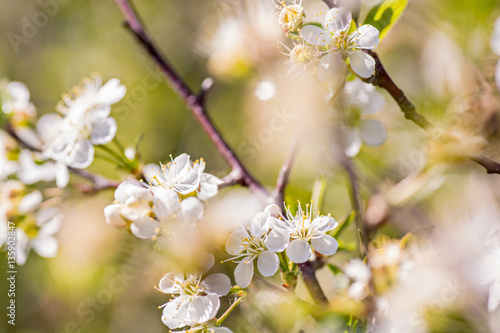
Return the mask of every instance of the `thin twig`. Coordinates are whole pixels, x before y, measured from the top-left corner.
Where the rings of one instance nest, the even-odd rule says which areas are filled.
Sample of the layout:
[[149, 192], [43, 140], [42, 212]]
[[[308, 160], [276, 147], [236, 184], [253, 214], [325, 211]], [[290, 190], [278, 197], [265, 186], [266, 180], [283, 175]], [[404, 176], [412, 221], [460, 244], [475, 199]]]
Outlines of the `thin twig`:
[[297, 153], [298, 147], [298, 140], [296, 135], [293, 140], [287, 157], [285, 162], [280, 170], [276, 186], [272, 194], [273, 202], [277, 204], [283, 210], [284, 200], [284, 193], [286, 188], [288, 184], [290, 173]]
[[320, 264], [316, 261], [308, 261], [297, 265], [302, 273], [302, 277], [307, 288], [311, 296], [314, 301], [320, 304], [328, 304], [328, 300], [322, 289], [316, 276], [316, 270], [318, 269]]
[[149, 55], [153, 59], [165, 76], [173, 89], [185, 103], [224, 159], [232, 169], [231, 176], [229, 180], [231, 184], [239, 184], [245, 186], [258, 195], [264, 200], [268, 200], [270, 195], [263, 185], [249, 172], [223, 138], [212, 122], [204, 106], [204, 92], [202, 91], [201, 95], [197, 95], [191, 90], [180, 76], [174, 69], [166, 57], [161, 54], [145, 30], [129, 1], [125, 0], [115, 0], [119, 7], [126, 21], [125, 25]]
[[345, 156], [342, 164], [348, 176], [349, 190], [350, 199], [352, 208], [355, 212], [355, 217], [354, 217], [356, 225], [359, 235], [359, 250], [361, 256], [364, 257], [366, 253], [369, 241], [369, 239], [365, 225], [363, 215], [363, 211], [361, 208], [358, 185], [357, 177], [352, 164], [352, 161], [349, 157]]
[[[415, 107], [412, 102], [408, 99], [404, 93], [394, 82], [386, 71], [379, 58], [375, 52], [366, 49], [365, 52], [372, 56], [375, 60], [375, 71], [374, 75], [367, 79], [362, 80], [385, 89], [393, 98], [399, 106], [405, 117], [424, 129], [429, 130], [434, 126], [422, 115], [417, 112]], [[500, 174], [500, 163], [494, 161], [483, 155], [481, 156], [473, 156], [469, 157], [471, 160], [484, 167], [489, 174]]]

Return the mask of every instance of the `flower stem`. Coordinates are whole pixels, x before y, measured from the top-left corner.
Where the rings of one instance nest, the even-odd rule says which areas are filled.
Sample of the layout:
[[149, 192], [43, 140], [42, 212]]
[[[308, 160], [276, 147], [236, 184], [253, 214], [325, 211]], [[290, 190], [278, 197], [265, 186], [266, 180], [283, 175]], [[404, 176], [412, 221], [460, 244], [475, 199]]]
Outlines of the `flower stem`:
[[328, 304], [328, 300], [321, 287], [315, 273], [317, 268], [315, 262], [311, 261], [307, 261], [298, 265], [302, 274], [303, 279], [308, 290], [312, 298], [316, 303], [323, 304]]
[[216, 324], [218, 326], [220, 326], [223, 322], [229, 315], [231, 312], [235, 310], [238, 305], [242, 302], [245, 297], [245, 295], [242, 295], [231, 305], [219, 319], [217, 319]]

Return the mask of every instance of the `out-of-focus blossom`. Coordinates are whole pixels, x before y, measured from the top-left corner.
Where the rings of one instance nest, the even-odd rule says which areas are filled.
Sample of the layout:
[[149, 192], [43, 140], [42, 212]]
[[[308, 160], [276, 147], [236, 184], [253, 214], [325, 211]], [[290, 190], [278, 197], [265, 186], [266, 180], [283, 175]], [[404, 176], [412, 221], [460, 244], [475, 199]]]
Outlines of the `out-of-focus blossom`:
[[376, 113], [385, 107], [385, 100], [383, 96], [375, 90], [375, 87], [356, 78], [355, 80], [346, 82], [344, 90], [343, 108], [347, 109], [346, 120], [346, 127], [344, 128], [345, 152], [347, 156], [352, 157], [356, 156], [360, 151], [363, 142], [370, 146], [379, 146], [387, 139], [386, 131], [382, 123], [376, 120], [370, 119], [362, 119], [369, 115]]
[[360, 259], [352, 259], [345, 267], [344, 272], [346, 276], [353, 280], [353, 283], [349, 286], [348, 291], [348, 295], [355, 300], [359, 300], [363, 299], [366, 295], [368, 284], [370, 280], [371, 276], [370, 268]]
[[[169, 273], [160, 280], [159, 290], [164, 293], [171, 294], [173, 299], [163, 305], [162, 322], [171, 329], [180, 328], [186, 326], [197, 327], [216, 317], [220, 305], [219, 297], [227, 294], [230, 290], [231, 284], [229, 278], [225, 275], [220, 273], [212, 274], [202, 280], [202, 275], [212, 267], [214, 263], [214, 257], [210, 254], [205, 272], [190, 274], [192, 273], [183, 274]], [[195, 332], [199, 331], [203, 327], [199, 327]], [[222, 329], [221, 332], [226, 332]]]
[[4, 180], [8, 176], [14, 174], [18, 168], [18, 164], [14, 161], [9, 158], [8, 153], [8, 146], [13, 141], [8, 134], [0, 130], [0, 180]]
[[307, 262], [312, 255], [314, 250], [324, 255], [332, 255], [336, 253], [338, 247], [338, 243], [336, 239], [326, 233], [339, 225], [330, 215], [319, 215], [315, 218], [311, 217], [312, 207], [308, 203], [304, 212], [299, 202], [296, 215], [291, 214], [290, 207], [287, 207], [285, 216], [282, 215], [278, 218], [270, 217], [269, 222], [273, 230], [282, 230], [286, 232], [291, 239], [291, 243], [287, 246], [286, 253], [292, 262], [297, 263]]
[[297, 4], [295, 0], [294, 0], [292, 4], [288, 5], [283, 1], [279, 2], [278, 3], [277, 7], [279, 11], [278, 16], [278, 21], [281, 27], [284, 31], [286, 33], [297, 31], [302, 26], [305, 16], [304, 9], [302, 6], [302, 0]]
[[258, 84], [254, 92], [255, 96], [260, 100], [262, 101], [266, 101], [270, 100], [275, 97], [276, 91], [276, 87], [273, 81], [269, 80], [263, 80], [258, 83]]
[[[111, 105], [116, 103], [122, 99], [126, 91], [125, 86], [121, 85], [119, 79], [111, 79], [103, 85], [100, 75], [95, 74], [89, 79], [85, 78], [80, 85], [76, 87], [68, 94], [63, 95], [63, 99], [57, 106], [58, 113], [50, 113], [41, 117], [37, 124], [37, 129], [43, 144], [43, 153], [45, 157], [57, 161], [61, 170], [66, 166], [81, 169], [88, 167], [92, 163], [94, 156], [94, 145], [102, 145], [108, 143], [114, 138], [117, 128], [116, 121], [110, 117]], [[62, 180], [57, 185], [66, 186]]]
[[335, 54], [328, 59], [328, 63], [333, 67], [337, 67], [342, 60], [342, 56], [347, 56], [354, 72], [360, 76], [366, 78], [371, 76], [375, 67], [375, 60], [369, 55], [362, 51], [377, 48], [379, 41], [379, 31], [374, 27], [370, 25], [363, 25], [350, 34], [349, 31], [351, 26], [352, 16], [350, 10], [343, 7], [330, 9], [326, 14], [323, 23], [322, 21], [323, 29], [313, 25], [307, 25], [301, 28], [300, 36], [308, 43], [312, 45], [327, 47], [328, 52]]
[[483, 284], [489, 285], [488, 308], [488, 312], [493, 312], [499, 307], [500, 303], [500, 246], [496, 246], [486, 255], [480, 264], [479, 281]]
[[0, 81], [0, 96], [1, 108], [4, 113], [10, 115], [17, 116], [21, 116], [20, 119], [26, 118], [26, 117], [30, 118], [35, 116], [37, 112], [36, 108], [30, 101], [30, 94], [29, 90], [25, 84], [21, 82], [15, 81], [10, 82], [4, 79], [5, 80]]
[[235, 272], [235, 279], [238, 286], [245, 288], [250, 284], [254, 273], [254, 260], [257, 260], [257, 266], [259, 271], [265, 278], [274, 275], [278, 269], [279, 265], [279, 259], [275, 252], [282, 252], [287, 246], [289, 242], [289, 234], [279, 229], [271, 230], [270, 226], [267, 222], [267, 219], [272, 216], [270, 211], [274, 209], [274, 205], [266, 207], [266, 210], [255, 215], [251, 221], [250, 226], [246, 228], [242, 226], [231, 234], [226, 243], [225, 248], [228, 253], [235, 256], [230, 259], [238, 262]]

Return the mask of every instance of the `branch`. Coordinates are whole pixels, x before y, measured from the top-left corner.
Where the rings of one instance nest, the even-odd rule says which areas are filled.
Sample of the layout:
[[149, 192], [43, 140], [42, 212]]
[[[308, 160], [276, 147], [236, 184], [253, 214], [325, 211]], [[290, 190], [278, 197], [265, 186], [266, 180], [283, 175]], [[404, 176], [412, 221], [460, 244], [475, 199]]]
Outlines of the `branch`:
[[263, 185], [249, 172], [223, 138], [212, 122], [207, 112], [203, 102], [204, 98], [204, 91], [199, 95], [194, 94], [191, 90], [169, 62], [167, 58], [162, 55], [153, 42], [145, 30], [129, 1], [125, 0], [115, 0], [121, 11], [126, 21], [125, 25], [144, 49], [155, 62], [166, 77], [172, 88], [184, 102], [191, 111], [193, 115], [232, 170], [230, 180], [232, 184], [239, 184], [245, 186], [265, 200], [269, 199], [270, 195]]
[[359, 197], [359, 194], [357, 177], [353, 168], [352, 161], [349, 157], [345, 156], [344, 157], [342, 164], [344, 168], [347, 173], [349, 182], [349, 192], [351, 204], [352, 207], [355, 212], [355, 220], [356, 226], [358, 230], [359, 236], [359, 251], [361, 256], [364, 257], [367, 251], [368, 247], [369, 240], [366, 226], [365, 225]]
[[284, 204], [284, 193], [286, 188], [288, 184], [290, 174], [296, 155], [298, 148], [298, 140], [296, 136], [295, 136], [292, 142], [287, 158], [285, 162], [280, 170], [276, 186], [272, 194], [272, 198], [275, 203], [282, 209]]
[[[399, 106], [401, 110], [404, 114], [406, 119], [410, 120], [422, 128], [429, 130], [434, 126], [423, 116], [417, 112], [415, 107], [411, 101], [406, 97], [404, 93], [394, 82], [386, 71], [377, 54], [372, 51], [366, 50], [365, 52], [370, 55], [375, 59], [375, 71], [374, 75], [367, 79], [361, 79], [364, 81], [380, 87], [386, 90], [393, 98]], [[494, 161], [484, 156], [469, 157], [471, 160], [484, 167], [489, 174], [500, 174], [500, 163]]]
[[328, 304], [328, 300], [322, 289], [316, 276], [316, 271], [322, 264], [316, 261], [309, 261], [299, 264], [298, 265], [302, 274], [303, 279], [308, 290], [312, 298], [316, 303], [323, 304]]

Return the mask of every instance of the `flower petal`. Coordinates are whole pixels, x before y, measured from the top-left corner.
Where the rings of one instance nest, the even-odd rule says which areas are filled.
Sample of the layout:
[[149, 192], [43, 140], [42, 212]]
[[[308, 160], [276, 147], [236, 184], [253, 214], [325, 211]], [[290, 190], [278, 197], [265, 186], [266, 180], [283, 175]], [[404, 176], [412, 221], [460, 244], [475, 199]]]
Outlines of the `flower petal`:
[[290, 237], [288, 233], [284, 230], [280, 229], [273, 229], [275, 230], [271, 230], [266, 239], [264, 243], [268, 249], [274, 252], [281, 252], [286, 249], [287, 245], [288, 247]]
[[330, 53], [322, 57], [317, 67], [317, 76], [320, 81], [325, 82], [330, 82], [334, 80], [338, 74], [342, 66], [342, 62], [341, 57], [339, 53], [333, 54], [335, 53]]
[[160, 225], [157, 221], [149, 217], [144, 217], [133, 222], [130, 226], [131, 231], [136, 237], [144, 239], [150, 239], [158, 234], [158, 229]]
[[121, 216], [121, 205], [119, 204], [111, 204], [113, 205], [109, 205], [104, 208], [104, 213], [107, 223], [112, 226], [117, 227], [124, 227], [126, 226], [126, 222]]
[[187, 319], [187, 310], [188, 306], [180, 296], [167, 303], [163, 310], [162, 319], [163, 323], [171, 329], [173, 329], [189, 325], [193, 323]]
[[17, 206], [19, 213], [24, 214], [31, 212], [33, 212], [41, 203], [43, 199], [41, 192], [37, 191], [34, 191], [24, 196]]
[[110, 105], [116, 103], [122, 99], [126, 93], [126, 87], [123, 85], [121, 85], [119, 79], [113, 78], [106, 82], [99, 90], [97, 101], [98, 103]]
[[349, 29], [352, 19], [352, 15], [349, 9], [344, 7], [337, 8], [333, 8], [328, 11], [325, 17], [324, 25], [326, 25], [330, 31], [335, 32], [345, 31]]
[[67, 158], [68, 166], [73, 167], [79, 169], [83, 169], [88, 167], [92, 162], [94, 158], [94, 148], [92, 144], [87, 140], [81, 140], [76, 142]]
[[312, 45], [326, 45], [330, 44], [330, 33], [316, 26], [312, 25], [306, 25], [301, 29], [300, 34], [304, 40], [308, 43]]
[[386, 131], [382, 123], [378, 121], [374, 120], [362, 120], [360, 126], [360, 132], [364, 142], [370, 146], [378, 146], [385, 142], [387, 136]]
[[164, 293], [170, 294], [178, 292], [177, 291], [177, 290], [174, 283], [176, 279], [176, 274], [171, 272], [167, 274], [160, 280], [159, 285], [159, 290]]
[[349, 157], [355, 157], [359, 152], [362, 146], [362, 139], [358, 129], [348, 127], [343, 130], [343, 139], [345, 143], [345, 154]]
[[250, 283], [252, 279], [254, 271], [253, 263], [252, 259], [248, 257], [248, 258], [243, 259], [237, 266], [234, 272], [235, 280], [237, 285], [242, 288], [247, 288]]
[[301, 239], [294, 239], [288, 246], [286, 253], [290, 260], [295, 263], [302, 263], [308, 261], [311, 256], [311, 247], [309, 243], [305, 240]]
[[263, 252], [259, 255], [259, 257], [257, 263], [257, 265], [258, 269], [262, 276], [267, 277], [269, 277], [275, 274], [278, 269], [279, 265], [279, 259], [277, 255], [273, 252], [268, 250]]
[[31, 244], [34, 250], [41, 256], [45, 258], [52, 258], [56, 256], [57, 255], [58, 247], [58, 243], [55, 237], [51, 236], [44, 236], [40, 237], [37, 237], [31, 241]]
[[155, 188], [154, 193], [154, 199], [153, 210], [155, 214], [158, 218], [162, 218], [166, 217], [171, 216], [178, 210], [180, 206], [178, 194], [174, 191], [169, 189], [163, 188]]
[[180, 207], [183, 218], [185, 222], [190, 223], [195, 223], [201, 219], [203, 215], [204, 211], [204, 207], [202, 202], [198, 199], [194, 197], [188, 197], [181, 202]]
[[226, 295], [230, 292], [231, 284], [230, 280], [225, 274], [219, 273], [215, 273], [217, 274], [212, 274], [203, 280], [202, 284], [206, 289], [207, 292], [216, 294], [220, 296]]
[[489, 291], [488, 304], [488, 310], [490, 313], [495, 311], [498, 307], [500, 303], [500, 280], [495, 280], [490, 287]]
[[324, 234], [317, 238], [313, 238], [311, 242], [315, 250], [324, 255], [332, 255], [336, 253], [339, 245], [336, 239], [333, 237], [329, 235]]
[[241, 229], [236, 229], [238, 230], [233, 231], [226, 242], [225, 247], [226, 252], [233, 255], [238, 255], [243, 248], [242, 243], [242, 239], [248, 236], [247, 232], [245, 230]]
[[202, 323], [207, 321], [215, 317], [220, 306], [220, 301], [218, 296], [214, 294], [209, 294], [206, 296], [198, 296], [193, 299], [188, 305], [187, 315], [188, 319], [196, 323]]
[[114, 118], [110, 117], [106, 118], [101, 118], [96, 121], [92, 124], [91, 138], [91, 142], [96, 145], [102, 145], [107, 143], [111, 141], [115, 137], [117, 130], [117, 124]]
[[370, 25], [363, 25], [354, 32], [352, 37], [356, 38], [355, 39], [355, 43], [362, 49], [373, 49], [377, 47], [380, 41], [379, 36], [379, 30], [374, 27]]
[[56, 172], [56, 183], [57, 187], [62, 188], [63, 188], [68, 184], [69, 180], [69, 174], [68, 169], [66, 165], [62, 163], [57, 163], [55, 164]]
[[358, 50], [349, 55], [349, 59], [352, 68], [355, 73], [364, 78], [369, 78], [372, 74], [374, 70], [375, 66], [375, 60], [369, 55], [362, 51]]
[[207, 200], [215, 196], [218, 192], [218, 185], [222, 184], [224, 182], [215, 176], [206, 173], [202, 173], [200, 177], [200, 187], [198, 193], [198, 199], [202, 200], [203, 201]]
[[491, 39], [491, 44], [492, 50], [496, 55], [500, 56], [500, 17], [498, 18], [497, 18], [494, 24], [494, 27]]

